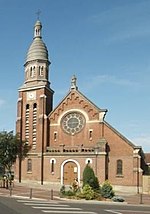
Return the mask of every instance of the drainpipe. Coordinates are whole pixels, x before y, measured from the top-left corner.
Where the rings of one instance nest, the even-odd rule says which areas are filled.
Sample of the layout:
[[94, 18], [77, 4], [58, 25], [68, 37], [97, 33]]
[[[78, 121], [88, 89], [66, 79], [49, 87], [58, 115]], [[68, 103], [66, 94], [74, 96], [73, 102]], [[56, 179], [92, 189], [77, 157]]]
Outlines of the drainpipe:
[[21, 112], [19, 113], [21, 114], [20, 117], [21, 115], [20, 122], [20, 136], [19, 151], [19, 183], [21, 183], [22, 168], [22, 124], [23, 110], [23, 102], [21, 97], [19, 101], [20, 101], [20, 106], [21, 104], [20, 108]]

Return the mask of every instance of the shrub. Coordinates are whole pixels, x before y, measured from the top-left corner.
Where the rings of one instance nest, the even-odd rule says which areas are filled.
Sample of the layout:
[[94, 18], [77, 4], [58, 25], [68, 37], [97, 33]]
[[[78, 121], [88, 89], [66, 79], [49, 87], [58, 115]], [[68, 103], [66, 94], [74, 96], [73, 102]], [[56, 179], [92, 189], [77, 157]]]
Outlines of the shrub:
[[85, 168], [84, 167], [83, 176], [83, 188], [87, 183], [88, 185], [90, 180], [93, 180], [94, 176], [95, 177], [93, 169], [87, 164]]
[[99, 201], [103, 200], [102, 199], [102, 197], [100, 193], [98, 192], [94, 192], [94, 199], [95, 199]]
[[63, 185], [60, 189], [60, 194], [61, 196], [65, 195], [65, 186]]
[[94, 177], [92, 181], [89, 182], [91, 183], [89, 183], [92, 188], [92, 189], [97, 190], [99, 190], [100, 187], [99, 182], [97, 177]]
[[101, 195], [105, 198], [112, 198], [114, 196], [114, 192], [112, 186], [107, 179], [103, 184], [101, 188]]
[[62, 193], [65, 192], [65, 186], [63, 185], [60, 189], [61, 194]]
[[91, 186], [88, 184], [87, 184], [83, 187], [82, 192], [82, 194], [86, 200], [90, 200], [94, 199], [94, 191], [93, 191]]
[[98, 179], [95, 175], [93, 169], [87, 164], [83, 172], [83, 187], [87, 184], [89, 184], [92, 188], [92, 189], [96, 190], [94, 189], [99, 189], [99, 183]]
[[67, 190], [66, 189], [64, 185], [60, 188], [60, 195], [61, 197], [70, 196], [68, 197], [73, 196], [75, 196], [76, 192], [73, 190], [71, 186], [69, 188], [71, 189]]
[[67, 190], [69, 191], [65, 191], [65, 196], [74, 196], [76, 194], [71, 190]]

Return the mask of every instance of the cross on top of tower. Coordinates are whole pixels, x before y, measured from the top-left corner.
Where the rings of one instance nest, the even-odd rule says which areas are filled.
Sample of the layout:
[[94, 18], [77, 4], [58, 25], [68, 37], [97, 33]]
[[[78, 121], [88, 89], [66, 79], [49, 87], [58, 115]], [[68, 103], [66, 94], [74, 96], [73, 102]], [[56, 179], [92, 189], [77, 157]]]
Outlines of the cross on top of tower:
[[41, 13], [41, 12], [38, 8], [38, 11], [36, 13], [38, 21]]

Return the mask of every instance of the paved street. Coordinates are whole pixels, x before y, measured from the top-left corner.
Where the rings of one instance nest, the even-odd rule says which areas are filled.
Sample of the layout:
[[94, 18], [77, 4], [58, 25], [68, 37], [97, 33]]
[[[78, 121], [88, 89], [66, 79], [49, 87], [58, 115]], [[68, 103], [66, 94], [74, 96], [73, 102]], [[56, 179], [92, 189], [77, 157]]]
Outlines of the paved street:
[[[62, 213], [69, 214], [73, 213], [78, 214], [96, 214], [96, 212], [90, 211], [88, 211], [88, 208], [82, 208], [82, 206], [78, 207], [76, 203], [75, 205], [64, 202], [56, 201], [38, 200], [20, 199], [14, 198], [0, 197], [0, 214], [34, 214], [49, 213], [54, 214], [52, 213], [64, 214]], [[5, 209], [5, 213], [4, 211]]]
[[0, 214], [40, 214], [44, 213], [59, 214], [113, 214], [150, 214], [150, 195], [142, 195], [142, 199], [139, 194], [135, 195], [124, 195], [125, 203], [118, 203], [107, 201], [98, 201], [72, 200], [68, 200], [59, 198], [59, 192], [54, 190], [52, 195], [51, 189], [43, 186], [42, 188], [37, 186], [32, 187], [28, 186], [20, 185], [15, 185], [12, 190], [12, 192], [8, 189], [4, 188], [0, 188]]
[[99, 202], [83, 201], [69, 201], [43, 200], [20, 198], [4, 197], [0, 196], [0, 214], [40, 214], [44, 213], [59, 214], [112, 214], [150, 214], [150, 206], [144, 206], [142, 205], [136, 206], [124, 204], [103, 203], [103, 204]]
[[[12, 196], [20, 196], [29, 198], [31, 197], [36, 198], [40, 198], [50, 200], [53, 198], [58, 200], [59, 198], [59, 191], [55, 189], [52, 193], [52, 188], [54, 187], [46, 186], [36, 185], [22, 184], [15, 184], [13, 188], [12, 189], [12, 193], [11, 191]], [[121, 195], [125, 200], [128, 204], [135, 204], [140, 205], [138, 204], [150, 205], [150, 194], [141, 194], [143, 195], [137, 194], [132, 194], [134, 195], [128, 194], [116, 193], [117, 195]], [[10, 196], [10, 190], [5, 188], [0, 188], [0, 195], [5, 195]], [[32, 193], [31, 191], [32, 189]]]

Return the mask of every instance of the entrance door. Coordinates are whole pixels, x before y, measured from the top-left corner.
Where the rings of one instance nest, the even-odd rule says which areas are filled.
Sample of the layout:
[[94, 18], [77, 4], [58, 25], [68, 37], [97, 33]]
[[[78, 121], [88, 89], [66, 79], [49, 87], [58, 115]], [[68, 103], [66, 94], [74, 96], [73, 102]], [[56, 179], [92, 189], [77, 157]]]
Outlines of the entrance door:
[[64, 166], [64, 174], [63, 179], [64, 177], [63, 184], [66, 185], [72, 185], [74, 181], [74, 179], [76, 179], [78, 174], [77, 167], [76, 163], [75, 163], [71, 161], [67, 162]]

